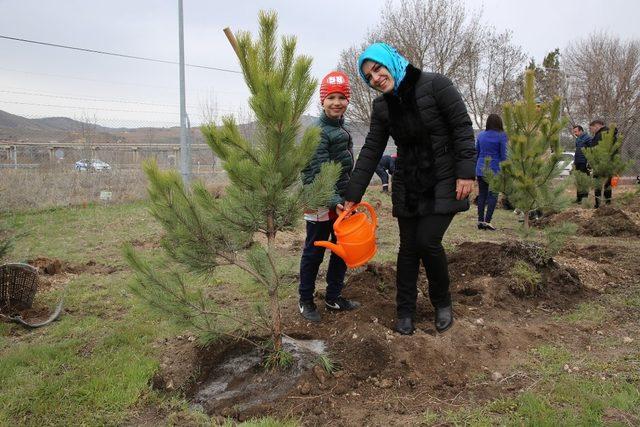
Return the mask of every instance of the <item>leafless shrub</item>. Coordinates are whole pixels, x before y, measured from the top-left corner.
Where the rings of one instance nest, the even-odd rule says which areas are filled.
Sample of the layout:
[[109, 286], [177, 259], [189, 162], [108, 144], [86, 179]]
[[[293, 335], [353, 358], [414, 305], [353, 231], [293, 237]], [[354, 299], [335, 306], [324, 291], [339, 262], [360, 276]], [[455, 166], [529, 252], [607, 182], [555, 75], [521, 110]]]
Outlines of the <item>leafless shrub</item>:
[[484, 120], [489, 113], [497, 111], [504, 102], [512, 100], [517, 94], [515, 79], [519, 70], [523, 70], [525, 57], [520, 47], [513, 44], [509, 32], [499, 34], [481, 23], [482, 11], [468, 11], [461, 0], [402, 0], [398, 3], [388, 2], [381, 13], [381, 21], [361, 42], [341, 52], [339, 67], [348, 74], [352, 82], [352, 96], [349, 112], [352, 121], [369, 123], [371, 103], [376, 94], [359, 78], [356, 61], [359, 54], [372, 42], [386, 42], [393, 46], [415, 66], [424, 70], [441, 73], [452, 79], [463, 95], [470, 113], [478, 127], [482, 127]]

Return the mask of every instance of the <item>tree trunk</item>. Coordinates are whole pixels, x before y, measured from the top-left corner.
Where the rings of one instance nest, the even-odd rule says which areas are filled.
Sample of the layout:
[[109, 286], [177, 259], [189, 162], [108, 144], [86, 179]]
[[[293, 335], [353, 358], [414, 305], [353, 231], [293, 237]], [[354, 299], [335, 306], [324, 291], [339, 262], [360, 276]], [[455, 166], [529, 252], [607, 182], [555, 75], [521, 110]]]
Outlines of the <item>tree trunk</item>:
[[282, 347], [282, 320], [280, 311], [278, 291], [279, 285], [276, 265], [274, 265], [272, 256], [275, 244], [275, 237], [276, 233], [273, 215], [269, 214], [267, 217], [267, 226], [268, 254], [272, 270], [272, 275], [274, 282], [269, 284], [270, 288], [268, 293], [270, 298], [271, 323], [272, 335], [274, 346], [274, 351], [280, 351]]
[[281, 325], [282, 321], [281, 316], [279, 302], [277, 288], [269, 292], [270, 301], [272, 336], [274, 345], [274, 349], [276, 352], [281, 350], [282, 346], [282, 332]]
[[525, 231], [528, 231], [530, 226], [529, 222], [530, 214], [531, 211], [528, 211], [524, 212], [524, 223], [523, 223]]

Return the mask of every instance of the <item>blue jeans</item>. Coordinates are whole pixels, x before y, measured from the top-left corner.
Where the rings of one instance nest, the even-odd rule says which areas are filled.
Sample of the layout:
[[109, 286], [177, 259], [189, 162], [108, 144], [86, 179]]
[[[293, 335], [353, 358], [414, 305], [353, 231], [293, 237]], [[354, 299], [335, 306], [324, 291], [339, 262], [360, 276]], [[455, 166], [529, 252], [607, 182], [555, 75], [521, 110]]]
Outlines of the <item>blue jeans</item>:
[[[489, 191], [489, 187], [488, 183], [484, 180], [482, 176], [477, 177], [479, 189], [479, 194], [477, 199], [478, 215], [478, 222], [485, 222], [490, 223], [497, 203], [497, 194], [493, 192]], [[486, 207], [486, 214], [485, 211], [485, 205]]]
[[[313, 300], [313, 296], [315, 289], [315, 283], [319, 269], [324, 257], [325, 248], [313, 246], [315, 241], [328, 240], [331, 236], [331, 242], [337, 242], [333, 230], [334, 219], [329, 221], [318, 222], [306, 221], [306, 238], [300, 264], [300, 278], [299, 291], [300, 301], [308, 302]], [[332, 301], [340, 296], [344, 283], [344, 279], [347, 267], [344, 261], [338, 256], [332, 252], [329, 260], [329, 264], [326, 276], [327, 285], [326, 296], [326, 300]]]

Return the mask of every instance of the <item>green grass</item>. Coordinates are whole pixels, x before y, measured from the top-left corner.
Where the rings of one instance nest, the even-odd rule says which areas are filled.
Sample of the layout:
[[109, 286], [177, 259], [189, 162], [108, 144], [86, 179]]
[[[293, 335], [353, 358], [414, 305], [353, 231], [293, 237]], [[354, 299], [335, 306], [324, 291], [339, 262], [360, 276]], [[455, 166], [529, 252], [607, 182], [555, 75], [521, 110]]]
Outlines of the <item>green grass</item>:
[[[627, 415], [632, 419], [640, 420], [640, 390], [638, 386], [639, 375], [636, 367], [629, 364], [628, 357], [637, 357], [638, 354], [614, 358], [605, 363], [588, 353], [578, 355], [558, 346], [544, 345], [533, 351], [530, 359], [524, 368], [532, 378], [532, 387], [513, 396], [505, 396], [481, 405], [470, 406], [458, 411], [449, 411], [439, 417], [439, 421], [459, 425], [489, 426], [494, 425], [521, 426], [554, 426], [603, 425], [606, 421], [604, 417], [607, 409], [615, 409]], [[572, 372], [565, 370], [565, 364], [572, 368]], [[579, 367], [578, 371], [573, 370], [574, 365]], [[605, 377], [602, 372], [609, 373]]]
[[17, 241], [13, 252], [14, 260], [24, 260], [32, 257], [43, 256], [74, 262], [86, 262], [91, 260], [118, 267], [126, 265], [121, 255], [122, 245], [126, 241], [158, 239], [161, 233], [161, 228], [149, 214], [144, 203], [139, 203], [108, 205], [89, 205], [85, 208], [78, 206], [26, 212], [9, 215], [8, 226], [17, 232], [26, 234]]
[[595, 302], [585, 302], [579, 304], [577, 308], [570, 313], [560, 317], [564, 320], [573, 323], [592, 323], [597, 325], [602, 323], [605, 320], [607, 311], [605, 307]]

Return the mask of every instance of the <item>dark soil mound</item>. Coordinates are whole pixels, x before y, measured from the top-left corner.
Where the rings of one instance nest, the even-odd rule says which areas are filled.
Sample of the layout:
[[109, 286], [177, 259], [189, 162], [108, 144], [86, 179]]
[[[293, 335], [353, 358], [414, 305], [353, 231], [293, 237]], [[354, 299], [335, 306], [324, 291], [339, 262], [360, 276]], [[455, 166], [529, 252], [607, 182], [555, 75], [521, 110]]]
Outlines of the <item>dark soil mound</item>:
[[[427, 298], [419, 295], [415, 336], [401, 336], [393, 332], [395, 320], [395, 263], [373, 263], [349, 277], [343, 293], [345, 297], [362, 302], [362, 308], [351, 312], [336, 313], [324, 310], [321, 294], [317, 300], [322, 317], [321, 324], [308, 323], [298, 314], [296, 301], [290, 299], [284, 309], [285, 333], [292, 337], [324, 341], [330, 359], [340, 367], [333, 374], [323, 374], [318, 365], [303, 372], [286, 394], [276, 399], [251, 406], [246, 397], [238, 396], [212, 406], [197, 398], [197, 386], [187, 393], [209, 413], [245, 419], [251, 416], [270, 414], [280, 418], [304, 414], [305, 422], [311, 425], [334, 423], [353, 425], [369, 424], [374, 413], [378, 425], [409, 424], [431, 404], [433, 395], [442, 400], [455, 400], [461, 393], [474, 394], [466, 388], [475, 376], [507, 368], [523, 352], [553, 335], [567, 333], [563, 324], [552, 324], [548, 313], [561, 313], [588, 295], [575, 272], [539, 255], [539, 248], [533, 245], [518, 243], [462, 243], [449, 258], [456, 321], [452, 329], [443, 334], [436, 333], [433, 323], [434, 311]], [[239, 353], [237, 347], [212, 347], [191, 371], [200, 373], [198, 383], [205, 384], [226, 359]], [[532, 296], [522, 297], [512, 290], [512, 270], [517, 262], [526, 263], [540, 278], [540, 285]], [[253, 382], [288, 383], [294, 371], [264, 373], [254, 369], [248, 375]], [[488, 399], [500, 394], [501, 387], [496, 383], [483, 388], [481, 399]], [[166, 379], [156, 377], [154, 383], [167, 386]], [[425, 290], [427, 282], [422, 272], [419, 284]], [[401, 401], [390, 396], [413, 396]], [[384, 408], [384, 419], [380, 419], [380, 408]]]
[[595, 210], [593, 217], [586, 223], [582, 227], [582, 233], [588, 235], [596, 237], [606, 237], [610, 236], [625, 237], [635, 237], [640, 236], [640, 227], [631, 220], [627, 214], [620, 209], [609, 205], [605, 205]]

